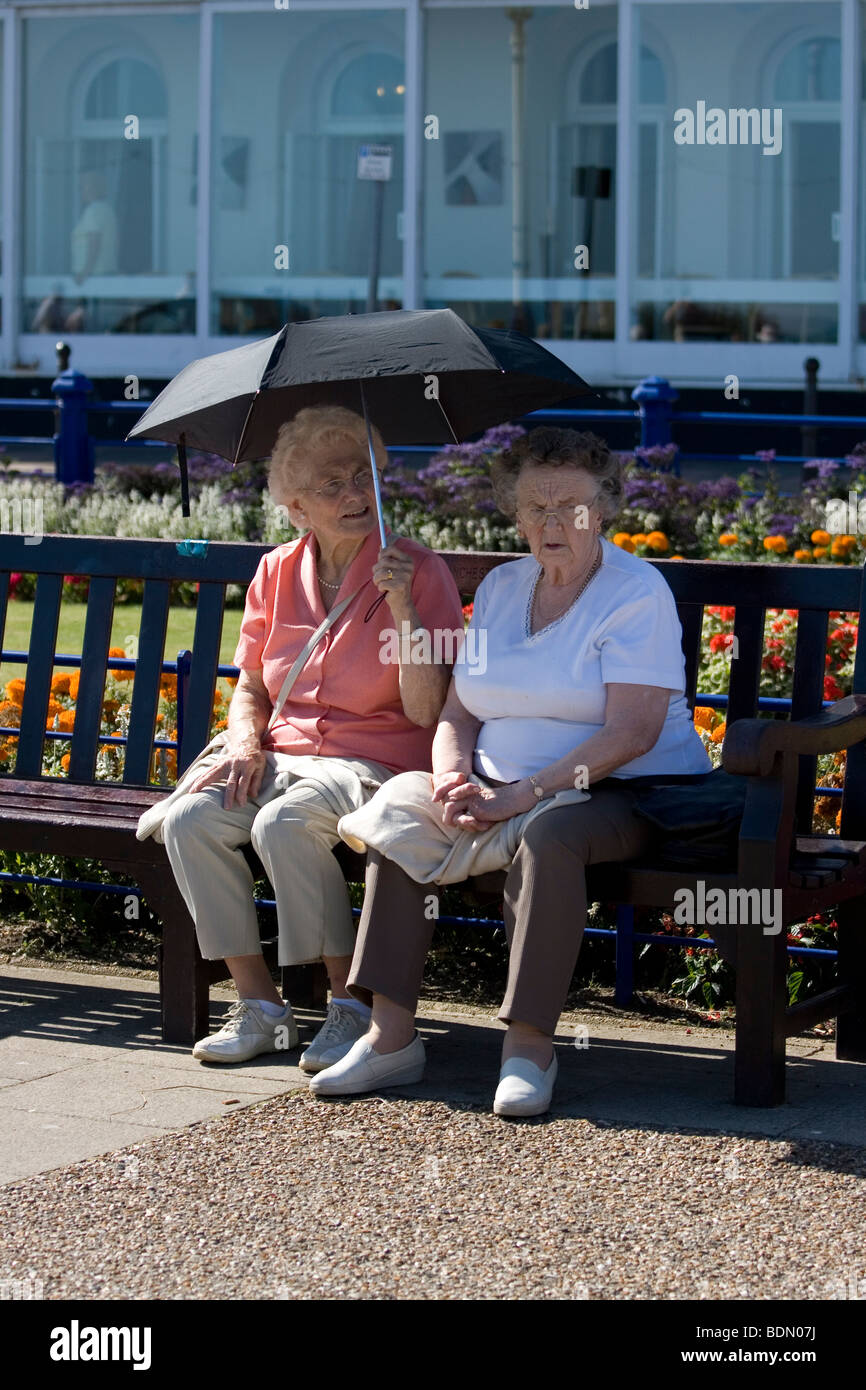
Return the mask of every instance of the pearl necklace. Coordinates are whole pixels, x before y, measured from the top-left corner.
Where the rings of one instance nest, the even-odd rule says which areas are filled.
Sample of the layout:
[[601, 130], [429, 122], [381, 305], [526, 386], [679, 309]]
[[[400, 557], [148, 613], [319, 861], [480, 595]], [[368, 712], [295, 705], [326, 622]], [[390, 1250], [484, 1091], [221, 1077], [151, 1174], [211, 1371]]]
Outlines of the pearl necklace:
[[324, 587], [331, 590], [338, 591], [342, 586], [342, 580], [338, 583], [330, 583], [323, 580], [319, 577], [318, 582]]

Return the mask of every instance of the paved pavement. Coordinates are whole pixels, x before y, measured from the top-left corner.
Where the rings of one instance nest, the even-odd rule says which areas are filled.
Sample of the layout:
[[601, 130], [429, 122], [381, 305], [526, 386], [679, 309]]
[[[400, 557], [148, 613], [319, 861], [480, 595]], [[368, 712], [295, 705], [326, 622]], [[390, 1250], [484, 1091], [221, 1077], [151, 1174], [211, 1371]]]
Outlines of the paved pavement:
[[[157, 983], [144, 979], [7, 965], [0, 967], [0, 1185], [136, 1144], [307, 1086], [296, 1064], [300, 1052], [269, 1055], [237, 1068], [206, 1066], [193, 1060], [188, 1049], [160, 1043]], [[764, 1111], [732, 1105], [733, 1035], [726, 1031], [653, 1024], [625, 1014], [622, 1019], [574, 1014], [563, 1022], [560, 1038], [560, 1073], [552, 1116], [634, 1128], [683, 1128], [695, 1133], [746, 1135], [866, 1145], [866, 1066], [834, 1061], [832, 1044], [809, 1037], [789, 1040], [788, 1104]], [[451, 1108], [489, 1106], [496, 1080], [501, 1028], [491, 1016], [426, 1004], [420, 1022], [429, 1057], [425, 1082], [399, 1091], [402, 1097], [447, 1101]], [[212, 993], [212, 1025], [218, 1026], [234, 995], [219, 986]], [[300, 1011], [302, 1041], [315, 1033], [320, 1016]]]

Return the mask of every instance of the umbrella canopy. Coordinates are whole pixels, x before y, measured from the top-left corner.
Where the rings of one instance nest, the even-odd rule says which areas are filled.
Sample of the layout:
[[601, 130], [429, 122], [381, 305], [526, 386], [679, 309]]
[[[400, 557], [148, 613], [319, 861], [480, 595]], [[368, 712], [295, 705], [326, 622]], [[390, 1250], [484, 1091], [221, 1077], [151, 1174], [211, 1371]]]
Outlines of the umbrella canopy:
[[333, 317], [286, 325], [272, 337], [191, 362], [166, 386], [129, 433], [126, 439], [151, 438], [172, 442], [219, 454], [235, 463], [269, 456], [281, 424], [305, 407], [329, 404], [345, 405], [376, 423], [386, 444], [431, 444], [460, 441], [506, 420], [591, 393], [591, 388], [558, 358], [530, 338], [515, 331], [472, 328], [450, 309], [410, 311], [403, 310]]

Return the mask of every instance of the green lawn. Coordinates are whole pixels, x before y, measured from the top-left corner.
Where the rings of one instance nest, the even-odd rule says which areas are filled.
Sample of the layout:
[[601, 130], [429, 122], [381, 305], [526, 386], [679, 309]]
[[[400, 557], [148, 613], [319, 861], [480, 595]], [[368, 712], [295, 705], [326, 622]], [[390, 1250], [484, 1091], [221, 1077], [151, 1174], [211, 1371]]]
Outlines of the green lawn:
[[[63, 602], [61, 606], [56, 653], [81, 655], [86, 613], [86, 604]], [[13, 600], [7, 606], [6, 628], [2, 643], [3, 650], [28, 650], [34, 602]], [[179, 651], [192, 646], [195, 615], [195, 609], [178, 607], [170, 609], [165, 654], [166, 660], [175, 660]], [[128, 637], [138, 634], [141, 615], [141, 604], [122, 604], [115, 607], [111, 646], [126, 647]], [[242, 617], [242, 609], [231, 609], [225, 611], [220, 656], [221, 663], [231, 664]], [[4, 662], [0, 666], [0, 686], [14, 677], [27, 675], [23, 665]]]

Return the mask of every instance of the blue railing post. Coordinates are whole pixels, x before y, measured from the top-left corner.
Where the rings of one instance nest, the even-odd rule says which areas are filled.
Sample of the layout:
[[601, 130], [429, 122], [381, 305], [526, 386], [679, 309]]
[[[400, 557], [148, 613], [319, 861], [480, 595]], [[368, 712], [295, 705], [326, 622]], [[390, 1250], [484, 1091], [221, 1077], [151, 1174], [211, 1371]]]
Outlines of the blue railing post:
[[54, 436], [55, 475], [58, 482], [69, 483], [81, 482], [90, 483], [94, 481], [95, 456], [93, 440], [89, 437], [87, 398], [94, 390], [93, 384], [84, 374], [68, 367], [69, 347], [63, 343], [57, 343], [59, 373], [51, 385], [58, 407], [57, 429]]
[[634, 989], [634, 952], [635, 942], [634, 919], [634, 906], [626, 904], [618, 904], [616, 910], [615, 973], [615, 1002], [618, 1007], [628, 1007], [632, 1001]]
[[632, 393], [632, 399], [638, 404], [641, 422], [641, 448], [647, 448], [666, 445], [672, 442], [671, 428], [672, 412], [672, 403], [678, 399], [678, 393], [665, 378], [657, 376], [651, 376], [642, 380]]

